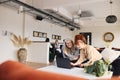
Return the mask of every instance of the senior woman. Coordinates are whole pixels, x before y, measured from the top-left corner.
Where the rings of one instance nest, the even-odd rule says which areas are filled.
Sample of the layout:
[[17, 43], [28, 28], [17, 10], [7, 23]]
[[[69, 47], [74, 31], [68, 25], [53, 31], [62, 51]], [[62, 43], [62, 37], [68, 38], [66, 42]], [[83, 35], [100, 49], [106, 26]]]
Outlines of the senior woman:
[[[94, 64], [94, 62], [102, 59], [102, 56], [93, 46], [89, 45], [86, 44], [86, 40], [84, 36], [81, 34], [79, 34], [75, 36], [75, 45], [78, 46], [76, 47], [80, 49], [80, 57], [77, 61], [76, 63], [71, 63], [72, 66], [80, 65], [78, 66], [82, 67], [89, 66]], [[85, 60], [86, 62], [84, 62]], [[86, 61], [86, 60], [87, 60], [88, 61]]]
[[75, 63], [79, 58], [80, 53], [78, 48], [76, 47], [75, 47], [74, 43], [70, 38], [69, 40], [68, 38], [64, 40], [64, 44], [62, 49], [63, 51], [63, 57], [65, 58], [69, 58], [71, 62]]

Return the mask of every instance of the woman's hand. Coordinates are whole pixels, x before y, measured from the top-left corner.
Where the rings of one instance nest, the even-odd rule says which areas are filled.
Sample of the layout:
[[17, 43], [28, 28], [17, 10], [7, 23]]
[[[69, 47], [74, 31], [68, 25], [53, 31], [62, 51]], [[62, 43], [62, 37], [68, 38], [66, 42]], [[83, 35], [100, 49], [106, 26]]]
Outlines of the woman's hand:
[[78, 58], [78, 56], [76, 56], [75, 55], [74, 60], [77, 60]]
[[71, 66], [75, 66], [75, 64], [71, 62], [70, 63]]
[[84, 64], [76, 64], [71, 62], [70, 64], [72, 67], [77, 66], [82, 67], [80, 68], [84, 67]]
[[80, 64], [80, 67], [84, 67], [84, 64]]

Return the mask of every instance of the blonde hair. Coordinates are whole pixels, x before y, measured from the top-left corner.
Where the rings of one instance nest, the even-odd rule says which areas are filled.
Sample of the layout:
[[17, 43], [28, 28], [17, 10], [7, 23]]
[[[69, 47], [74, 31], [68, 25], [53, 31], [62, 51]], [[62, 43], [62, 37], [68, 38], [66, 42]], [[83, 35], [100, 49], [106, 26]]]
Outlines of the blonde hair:
[[[64, 43], [63, 50], [67, 52], [68, 53], [70, 53], [70, 50], [71, 48], [71, 50], [74, 54], [75, 50], [74, 42], [70, 39], [68, 38], [64, 40]], [[72, 46], [69, 50], [68, 46], [66, 44], [67, 41], [70, 41], [72, 45]]]

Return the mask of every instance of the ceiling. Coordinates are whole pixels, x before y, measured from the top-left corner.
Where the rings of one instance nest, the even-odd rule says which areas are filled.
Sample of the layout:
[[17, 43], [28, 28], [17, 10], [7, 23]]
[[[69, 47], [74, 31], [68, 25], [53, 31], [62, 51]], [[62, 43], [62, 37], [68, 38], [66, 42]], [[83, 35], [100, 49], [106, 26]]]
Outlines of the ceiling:
[[[111, 0], [114, 3], [110, 4], [110, 0], [19, 0], [20, 1], [24, 2], [38, 9], [48, 9], [53, 10], [59, 12], [60, 12], [60, 14], [67, 17], [68, 18], [73, 19], [78, 23], [84, 27], [103, 26], [116, 26], [120, 25], [120, 18], [119, 20], [120, 14], [120, 9], [119, 4], [120, 6], [120, 0]], [[117, 22], [115, 23], [109, 24], [111, 23], [106, 23], [105, 19], [108, 15], [112, 14], [113, 14], [117, 16]], [[81, 16], [78, 16], [79, 11], [82, 11]], [[86, 14], [85, 16], [85, 12], [89, 13], [91, 15]]]

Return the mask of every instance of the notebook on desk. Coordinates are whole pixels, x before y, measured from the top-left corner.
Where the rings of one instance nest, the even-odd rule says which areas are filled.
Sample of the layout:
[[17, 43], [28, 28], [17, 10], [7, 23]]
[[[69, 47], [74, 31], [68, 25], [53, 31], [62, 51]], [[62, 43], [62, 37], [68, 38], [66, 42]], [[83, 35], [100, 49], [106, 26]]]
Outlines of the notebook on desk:
[[56, 61], [57, 67], [65, 68], [69, 69], [73, 67], [70, 65], [70, 60], [68, 58], [64, 58], [56, 57]]

